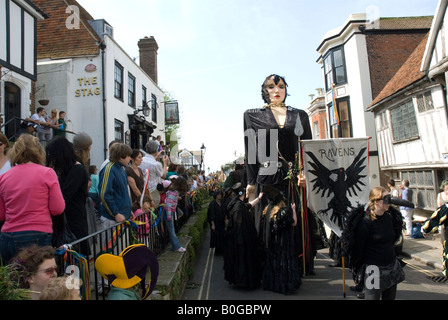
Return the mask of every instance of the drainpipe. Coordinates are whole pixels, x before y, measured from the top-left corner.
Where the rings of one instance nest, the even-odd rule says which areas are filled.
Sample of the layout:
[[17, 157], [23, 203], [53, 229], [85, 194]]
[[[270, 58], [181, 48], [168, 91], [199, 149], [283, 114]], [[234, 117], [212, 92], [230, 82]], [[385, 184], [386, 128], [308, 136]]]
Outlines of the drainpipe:
[[102, 59], [102, 98], [103, 118], [103, 129], [104, 157], [102, 158], [106, 159], [107, 157], [107, 145], [108, 147], [106, 131], [107, 133], [106, 126], [106, 105], [105, 84], [105, 52], [106, 46], [103, 41], [100, 44], [101, 53]]

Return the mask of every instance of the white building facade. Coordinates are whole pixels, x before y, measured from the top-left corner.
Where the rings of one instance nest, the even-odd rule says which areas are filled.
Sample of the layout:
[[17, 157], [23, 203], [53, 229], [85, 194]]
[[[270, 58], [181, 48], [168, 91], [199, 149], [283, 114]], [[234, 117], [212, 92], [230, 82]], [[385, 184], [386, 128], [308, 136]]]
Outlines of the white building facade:
[[43, 20], [48, 16], [33, 3], [31, 1], [21, 0], [14, 1], [10, 0], [0, 0], [0, 70], [1, 74], [0, 79], [0, 111], [1, 119], [0, 123], [7, 124], [1, 131], [9, 138], [13, 138], [21, 118], [29, 117], [30, 113], [30, 107], [33, 102], [33, 82], [37, 77], [36, 60], [36, 27], [37, 21]]
[[[165, 124], [164, 99], [164, 92], [142, 67], [133, 60], [113, 38], [113, 28], [104, 20], [94, 20], [88, 14], [83, 15], [81, 10], [81, 23], [78, 37], [82, 36], [97, 46], [98, 50], [85, 55], [81, 49], [76, 53], [76, 48], [72, 49], [69, 56], [65, 58], [63, 53], [57, 58], [48, 57], [39, 59], [37, 66], [37, 86], [44, 86], [50, 103], [46, 108], [47, 113], [53, 108], [59, 111], [66, 111], [67, 130], [75, 133], [86, 132], [92, 137], [93, 143], [91, 151], [91, 164], [99, 166], [108, 155], [108, 146], [111, 141], [116, 140], [127, 144], [134, 149], [143, 149], [147, 141], [161, 135], [163, 141]], [[74, 134], [67, 133], [67, 137], [70, 141]], [[49, 26], [45, 32], [53, 32]], [[156, 41], [151, 37], [151, 42]], [[51, 6], [46, 10], [52, 10]], [[55, 48], [58, 44], [52, 44]]]
[[[326, 33], [317, 50], [320, 56], [317, 62], [322, 65], [324, 88], [325, 104], [327, 108], [327, 127], [329, 131], [326, 135], [330, 138], [371, 137], [369, 141], [369, 177], [371, 186], [380, 185], [378, 154], [373, 114], [366, 113], [364, 107], [372, 101], [372, 94], [369, 69], [367, 48], [364, 34], [358, 28], [365, 25], [367, 21], [365, 14], [352, 14], [342, 26]], [[335, 100], [340, 121], [338, 126], [333, 109]]]
[[346, 21], [339, 28], [329, 31], [324, 37], [317, 49], [320, 56], [317, 62], [322, 65], [325, 102], [327, 110], [328, 138], [359, 137], [370, 137], [369, 144], [369, 174], [371, 186], [387, 186], [388, 177], [384, 173], [380, 167], [381, 150], [377, 138], [374, 113], [366, 112], [368, 107], [375, 98], [417, 46], [429, 30], [432, 17], [377, 18], [373, 21], [368, 21], [366, 13], [350, 15]]
[[377, 129], [377, 135], [380, 154], [380, 165], [382, 170], [395, 180], [408, 179], [413, 193], [413, 201], [416, 206], [416, 210], [423, 212], [433, 212], [437, 207], [436, 200], [440, 185], [443, 180], [448, 179], [448, 141], [444, 137], [448, 130], [446, 83], [446, 73], [448, 69], [446, 52], [447, 48], [443, 23], [447, 7], [447, 1], [440, 1], [429, 33], [405, 63], [369, 107], [368, 110], [374, 112]]

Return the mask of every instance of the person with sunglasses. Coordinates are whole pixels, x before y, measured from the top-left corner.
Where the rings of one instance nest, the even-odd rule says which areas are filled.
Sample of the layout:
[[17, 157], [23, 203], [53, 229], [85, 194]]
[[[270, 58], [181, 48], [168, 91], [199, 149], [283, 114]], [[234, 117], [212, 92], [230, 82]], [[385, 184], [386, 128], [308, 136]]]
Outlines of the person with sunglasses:
[[353, 251], [350, 262], [363, 267], [359, 268], [364, 284], [365, 300], [396, 300], [397, 285], [404, 280], [405, 275], [395, 253], [394, 244], [400, 236], [402, 231], [402, 217], [400, 212], [391, 205], [391, 197], [388, 191], [382, 187], [375, 187], [370, 190], [368, 206], [365, 212], [363, 205], [354, 210], [363, 215], [356, 227], [354, 236]]
[[11, 261], [11, 268], [15, 271], [10, 274], [18, 279], [12, 279], [18, 281], [20, 289], [29, 289], [29, 293], [31, 300], [39, 300], [41, 294], [51, 279], [57, 277], [58, 268], [55, 259], [55, 249], [50, 246], [42, 246], [33, 245], [22, 248], [16, 256]]

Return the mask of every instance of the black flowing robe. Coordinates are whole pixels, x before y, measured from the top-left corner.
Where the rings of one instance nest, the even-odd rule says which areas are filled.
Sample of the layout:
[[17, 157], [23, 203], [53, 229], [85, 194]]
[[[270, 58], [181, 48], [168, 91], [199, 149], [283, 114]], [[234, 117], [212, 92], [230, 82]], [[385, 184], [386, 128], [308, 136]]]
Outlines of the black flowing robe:
[[[289, 209], [292, 202], [296, 203], [296, 208], [300, 208], [300, 199], [297, 186], [297, 178], [285, 179], [290, 168], [295, 165], [296, 155], [299, 150], [299, 140], [313, 139], [308, 115], [305, 111], [287, 106], [285, 123], [283, 127], [279, 126], [271, 109], [267, 108], [247, 109], [244, 114], [245, 146], [245, 162], [246, 180], [248, 185], [255, 185], [255, 197], [260, 194], [263, 185], [268, 185], [276, 188], [282, 192], [286, 199], [286, 205]], [[253, 211], [257, 232], [260, 232], [262, 210], [269, 204], [265, 196], [255, 207]], [[296, 248], [303, 257], [302, 232], [300, 227], [295, 229]], [[308, 254], [305, 258], [307, 266], [311, 261], [312, 257]], [[298, 214], [298, 226], [302, 224], [300, 214]], [[299, 263], [302, 270], [303, 263]]]
[[280, 208], [275, 217], [270, 217], [273, 206], [270, 204], [266, 213], [263, 217], [261, 225], [261, 235], [263, 247], [263, 275], [262, 279], [263, 289], [285, 294], [289, 294], [300, 287], [301, 283], [299, 265], [298, 251], [294, 239], [294, 232], [292, 210], [286, 207]]
[[234, 197], [229, 205], [229, 220], [227, 228], [225, 240], [224, 263], [224, 270], [225, 278], [229, 283], [234, 285], [245, 286], [249, 288], [256, 288], [260, 286], [261, 276], [260, 246], [253, 218], [249, 212], [251, 205], [242, 201], [238, 197]]
[[216, 200], [213, 200], [209, 205], [207, 213], [207, 216], [209, 223], [214, 222], [215, 230], [211, 230], [210, 237], [210, 248], [215, 248], [215, 253], [219, 254], [223, 252], [224, 247], [225, 229], [225, 212], [223, 204], [218, 204]]

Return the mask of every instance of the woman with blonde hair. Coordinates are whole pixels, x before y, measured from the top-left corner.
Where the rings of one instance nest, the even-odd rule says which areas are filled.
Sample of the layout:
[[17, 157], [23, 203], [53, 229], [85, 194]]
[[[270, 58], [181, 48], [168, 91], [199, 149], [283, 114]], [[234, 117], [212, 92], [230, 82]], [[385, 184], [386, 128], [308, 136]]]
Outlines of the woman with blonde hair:
[[404, 280], [404, 273], [398, 260], [395, 253], [394, 244], [400, 236], [402, 232], [402, 217], [400, 212], [391, 205], [391, 197], [388, 191], [382, 187], [375, 187], [370, 190], [368, 206], [366, 210], [361, 206], [356, 209], [358, 214], [363, 214], [364, 216], [357, 225], [354, 240], [354, 255], [350, 258], [363, 267], [359, 268], [363, 273], [365, 298], [369, 300], [395, 300], [397, 289], [397, 284]]
[[37, 138], [27, 134], [22, 134], [8, 153], [12, 168], [0, 176], [0, 225], [3, 221], [0, 236], [0, 252], [3, 263], [7, 263], [12, 257], [16, 255], [19, 249], [34, 243], [40, 246], [50, 245], [53, 231], [51, 216], [60, 214], [64, 211], [65, 205], [57, 175], [53, 169], [45, 167], [45, 153]]
[[56, 109], [52, 109], [49, 117], [48, 120], [49, 121], [51, 125], [50, 126], [52, 129], [52, 139], [55, 135], [55, 130], [59, 129], [60, 127], [60, 126], [58, 122], [59, 118], [58, 110]]
[[7, 138], [4, 134], [0, 132], [0, 175], [4, 173], [10, 169], [11, 167], [10, 162], [7, 156], [7, 152], [9, 151], [10, 147], [9, 142]]

